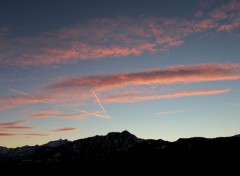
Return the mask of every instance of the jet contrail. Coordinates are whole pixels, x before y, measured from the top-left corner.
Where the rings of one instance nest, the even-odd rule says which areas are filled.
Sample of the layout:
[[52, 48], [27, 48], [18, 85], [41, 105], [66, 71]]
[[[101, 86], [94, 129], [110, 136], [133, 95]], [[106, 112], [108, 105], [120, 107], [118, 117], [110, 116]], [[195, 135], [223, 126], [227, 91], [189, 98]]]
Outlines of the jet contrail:
[[101, 118], [106, 118], [106, 116], [98, 114], [94, 114], [91, 112], [86, 111], [81, 109], [75, 108], [70, 107], [61, 105], [60, 104], [48, 103], [49, 104], [57, 106], [59, 106], [73, 110], [78, 112], [82, 112], [83, 113], [91, 116], [95, 116]]
[[22, 91], [20, 91], [16, 89], [9, 88], [9, 90], [15, 93], [26, 96], [27, 94], [28, 96], [28, 94]]
[[79, 112], [81, 112], [89, 115], [98, 117], [102, 118], [106, 118], [107, 117], [99, 114], [93, 114], [90, 112], [86, 111], [76, 108], [71, 108], [69, 109], [75, 110]]
[[105, 110], [101, 103], [94, 90], [92, 88], [92, 91], [95, 97], [103, 112], [105, 113], [107, 119], [108, 118], [110, 117]]

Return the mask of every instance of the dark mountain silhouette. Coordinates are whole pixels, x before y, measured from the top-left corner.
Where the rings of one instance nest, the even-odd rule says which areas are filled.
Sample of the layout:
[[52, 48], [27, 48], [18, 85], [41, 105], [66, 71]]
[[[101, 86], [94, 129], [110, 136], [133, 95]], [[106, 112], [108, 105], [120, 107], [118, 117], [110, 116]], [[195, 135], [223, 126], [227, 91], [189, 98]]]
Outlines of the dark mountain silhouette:
[[198, 137], [186, 139], [180, 139], [174, 142], [169, 142], [161, 140], [146, 140], [138, 138], [127, 131], [119, 133], [115, 132], [110, 133], [105, 136], [96, 136], [71, 142], [66, 140], [53, 141], [41, 146], [27, 146], [10, 149], [4, 147], [0, 147], [0, 166], [1, 172], [5, 175], [19, 174], [40, 175], [52, 173], [53, 174], [70, 174], [77, 173], [77, 175], [87, 175], [96, 173], [101, 174], [112, 174], [110, 175], [122, 174], [126, 175], [131, 174], [142, 174], [173, 175], [178, 175], [182, 174], [189, 175], [210, 175], [223, 174], [224, 172], [228, 175], [238, 170], [238, 161], [240, 157], [240, 140], [239, 136], [225, 137], [210, 139]]

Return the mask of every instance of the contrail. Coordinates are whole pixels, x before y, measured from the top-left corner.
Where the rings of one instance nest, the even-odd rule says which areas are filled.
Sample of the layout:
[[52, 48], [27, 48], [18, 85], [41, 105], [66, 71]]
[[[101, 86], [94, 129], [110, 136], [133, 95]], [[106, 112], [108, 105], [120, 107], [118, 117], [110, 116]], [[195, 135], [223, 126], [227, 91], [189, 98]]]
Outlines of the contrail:
[[105, 118], [107, 117], [99, 114], [92, 114], [92, 113], [81, 109], [75, 108], [70, 107], [61, 105], [60, 104], [48, 103], [49, 104], [57, 106], [59, 106], [70, 109], [75, 111], [80, 112], [87, 114], [91, 116], [95, 116], [101, 118]]
[[90, 112], [76, 108], [68, 108], [79, 112], [80, 112], [91, 115], [92, 116], [94, 116], [102, 118], [106, 118], [107, 117], [99, 114], [93, 114]]
[[101, 103], [94, 90], [92, 88], [92, 91], [95, 97], [103, 112], [105, 113], [107, 119], [108, 118], [110, 117], [105, 110]]
[[9, 90], [15, 93], [26, 96], [27, 94], [28, 96], [28, 94], [22, 91], [20, 91], [16, 89], [9, 88]]

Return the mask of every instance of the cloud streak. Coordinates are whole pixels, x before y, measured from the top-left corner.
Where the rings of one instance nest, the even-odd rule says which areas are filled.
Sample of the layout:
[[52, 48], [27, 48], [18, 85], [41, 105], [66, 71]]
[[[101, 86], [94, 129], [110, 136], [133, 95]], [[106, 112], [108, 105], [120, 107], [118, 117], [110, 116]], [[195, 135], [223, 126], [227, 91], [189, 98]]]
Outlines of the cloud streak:
[[191, 90], [177, 91], [173, 93], [163, 94], [149, 94], [151, 95], [145, 94], [125, 94], [127, 95], [121, 94], [116, 94], [109, 96], [102, 97], [102, 100], [106, 103], [130, 103], [146, 101], [151, 101], [165, 99], [169, 99], [194, 96], [199, 96], [210, 95], [226, 93], [230, 91], [230, 89], [210, 89], [206, 89], [204, 90]]
[[17, 95], [13, 96], [4, 96], [0, 97], [0, 109], [6, 109], [10, 107], [15, 107], [15, 106], [31, 104], [40, 103], [51, 102], [51, 100], [47, 97], [43, 96], [39, 96], [35, 95], [34, 96], [26, 95]]
[[[208, 64], [183, 65], [161, 68], [157, 68], [146, 70], [140, 72], [98, 75], [82, 77], [83, 76], [64, 79], [49, 84], [40, 89], [35, 91], [37, 93], [21, 94], [13, 96], [4, 96], [0, 97], [0, 109], [5, 109], [23, 105], [40, 104], [48, 104], [66, 107], [72, 110], [78, 111], [78, 113], [66, 114], [52, 110], [33, 114], [29, 114], [34, 118], [57, 118], [85, 118], [88, 116], [96, 116], [102, 118], [106, 116], [97, 111], [87, 112], [77, 108], [81, 105], [95, 102], [96, 98], [91, 91], [93, 88], [100, 96], [106, 93], [111, 96], [112, 92], [121, 91], [118, 89], [134, 88], [144, 86], [157, 86], [177, 84], [184, 84], [200, 82], [223, 81], [240, 80], [240, 64], [232, 64], [210, 63]], [[106, 99], [102, 99], [103, 103], [110, 102], [110, 98]], [[155, 99], [150, 97], [147, 99]], [[112, 99], [111, 102], [115, 102]], [[150, 96], [149, 89], [148, 91]]]
[[28, 122], [29, 121], [25, 121], [21, 120], [23, 121], [18, 121], [10, 122], [0, 123], [0, 131], [4, 131], [2, 134], [2, 132], [0, 133], [0, 137], [11, 137], [16, 136], [33, 137], [46, 137], [52, 135], [56, 134], [54, 133], [59, 133], [72, 132], [79, 131], [79, 129], [77, 128], [63, 128], [52, 130], [48, 131], [50, 132], [42, 133], [13, 133], [12, 130], [32, 130], [36, 128], [21, 126], [24, 124]]
[[235, 80], [240, 79], [240, 75], [238, 74], [240, 70], [240, 64], [199, 64], [197, 65], [183, 65], [171, 67], [164, 68], [160, 68], [139, 72], [122, 74], [100, 75], [84, 77], [79, 77], [67, 79], [53, 84], [47, 87], [48, 90], [56, 90], [76, 88], [83, 89], [89, 89], [93, 88], [99, 90], [110, 90], [115, 88], [119, 88], [128, 86], [147, 85], [152, 85], [161, 84], [161, 85], [190, 83], [197, 82], [216, 81], [231, 80]]
[[166, 111], [157, 113], [157, 115], [161, 116], [164, 115], [174, 114], [178, 113], [187, 112], [184, 110], [176, 110], [172, 111]]
[[35, 128], [33, 127], [24, 126], [22, 125], [26, 123], [29, 121], [23, 120], [18, 121], [10, 122], [0, 123], [0, 131], [4, 131], [15, 130], [31, 130]]
[[28, 137], [46, 137], [51, 135], [48, 133], [30, 133], [28, 134], [20, 134], [20, 135]]
[[71, 113], [73, 114], [67, 113], [62, 113], [62, 112], [50, 109], [46, 109], [38, 112], [29, 114], [30, 117], [37, 119], [49, 118], [66, 119], [83, 119], [87, 118], [91, 116], [103, 117], [105, 116], [101, 115], [102, 113], [102, 111], [98, 111], [86, 112], [86, 111], [78, 113]]
[[51, 131], [52, 133], [56, 133], [69, 132], [75, 132], [80, 130], [77, 128], [59, 128], [61, 129], [56, 129]]
[[9, 133], [0, 133], [0, 137], [6, 137], [15, 136], [19, 134]]

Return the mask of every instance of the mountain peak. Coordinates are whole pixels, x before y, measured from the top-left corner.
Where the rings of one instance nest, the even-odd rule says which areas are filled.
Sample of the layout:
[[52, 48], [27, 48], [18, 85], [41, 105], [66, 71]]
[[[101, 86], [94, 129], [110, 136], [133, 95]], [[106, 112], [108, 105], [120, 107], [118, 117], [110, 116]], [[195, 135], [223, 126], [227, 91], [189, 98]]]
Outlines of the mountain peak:
[[66, 138], [65, 140], [59, 139], [60, 140], [52, 141], [51, 141], [43, 145], [43, 146], [50, 147], [57, 147], [64, 144], [68, 143], [69, 142]]
[[110, 132], [106, 135], [134, 135], [132, 134], [126, 130], [125, 130], [121, 132]]
[[134, 135], [132, 134], [126, 130], [125, 130], [121, 132], [122, 134], [129, 135]]
[[107, 137], [114, 138], [120, 138], [127, 139], [132, 138], [130, 139], [138, 140], [138, 138], [137, 137], [126, 130], [125, 130], [121, 132], [111, 132], [106, 135]]

